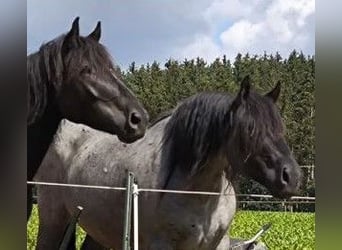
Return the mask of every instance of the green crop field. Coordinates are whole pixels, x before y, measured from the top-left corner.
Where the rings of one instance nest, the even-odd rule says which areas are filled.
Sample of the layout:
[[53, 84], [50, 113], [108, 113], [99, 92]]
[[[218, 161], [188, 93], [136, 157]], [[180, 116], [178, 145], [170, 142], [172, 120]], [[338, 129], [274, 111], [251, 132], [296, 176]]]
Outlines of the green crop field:
[[[261, 239], [270, 249], [289, 250], [295, 249], [302, 250], [314, 249], [315, 239], [315, 214], [311, 213], [295, 213], [273, 212], [241, 211], [239, 211], [236, 215], [231, 228], [230, 233], [231, 236], [239, 238], [250, 238], [266, 223], [271, 222], [272, 226], [266, 234]], [[27, 249], [35, 249], [36, 239], [38, 229], [38, 224], [37, 209], [35, 207], [31, 218], [27, 227]], [[78, 248], [84, 237], [84, 232], [78, 227], [77, 234], [77, 244]]]
[[272, 226], [266, 234], [260, 239], [271, 249], [282, 249], [290, 250], [294, 249], [303, 250], [314, 249], [315, 241], [315, 213], [301, 213], [279, 212], [270, 212], [248, 211], [241, 211], [236, 214], [229, 234], [234, 237], [251, 238], [265, 223], [271, 222]]

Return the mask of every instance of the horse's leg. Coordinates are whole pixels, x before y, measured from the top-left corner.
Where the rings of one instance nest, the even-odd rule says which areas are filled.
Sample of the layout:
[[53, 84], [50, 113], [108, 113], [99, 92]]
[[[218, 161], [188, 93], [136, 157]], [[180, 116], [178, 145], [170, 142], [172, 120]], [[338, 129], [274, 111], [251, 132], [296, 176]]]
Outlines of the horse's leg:
[[104, 247], [101, 245], [90, 236], [87, 234], [85, 239], [82, 245], [81, 250], [109, 250], [109, 248]]
[[58, 198], [59, 193], [49, 187], [44, 187], [43, 192], [39, 192], [38, 203], [39, 223], [39, 227], [37, 243], [36, 250], [47, 250], [45, 249], [53, 250], [58, 249], [62, 241], [64, 234], [69, 222], [71, 216], [70, 216], [68, 212]]
[[230, 239], [228, 235], [229, 234], [225, 234], [223, 238], [221, 240], [219, 244], [216, 249], [217, 250], [228, 250], [230, 246]]
[[27, 185], [27, 221], [28, 221], [31, 215], [33, 204], [32, 190], [32, 186], [31, 185]]

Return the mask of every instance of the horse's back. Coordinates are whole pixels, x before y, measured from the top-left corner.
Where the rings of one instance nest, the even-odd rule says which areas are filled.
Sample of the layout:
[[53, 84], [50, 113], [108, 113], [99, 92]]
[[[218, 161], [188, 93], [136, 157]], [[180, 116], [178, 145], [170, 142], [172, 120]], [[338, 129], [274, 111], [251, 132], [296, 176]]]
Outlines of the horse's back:
[[[87, 143], [97, 137], [102, 136], [106, 133], [97, 131], [87, 126], [81, 124], [77, 124], [69, 121], [64, 118], [60, 123], [56, 132], [43, 161], [37, 174], [36, 179], [42, 181], [64, 181], [59, 178], [65, 167], [68, 167], [71, 162], [73, 158], [80, 150], [83, 144]], [[56, 172], [53, 175], [52, 172]]]
[[[121, 186], [125, 185], [127, 171], [133, 171], [138, 178], [139, 184], [151, 186], [151, 175], [155, 175], [158, 170], [154, 167], [160, 163], [160, 151], [163, 129], [166, 122], [163, 121], [149, 129], [143, 138], [133, 143], [129, 144], [123, 143], [117, 137], [98, 131], [87, 128], [82, 128], [73, 124], [63, 127], [69, 131], [60, 133], [64, 136], [59, 139], [67, 142], [61, 142], [57, 148], [61, 151], [57, 152], [59, 156], [66, 155], [63, 151], [67, 148], [67, 153], [72, 155], [68, 157], [68, 165], [65, 160], [63, 165], [67, 167], [68, 177], [65, 181], [68, 183], [83, 183], [93, 185]], [[75, 138], [63, 138], [69, 134]], [[61, 144], [69, 144], [66, 146]]]

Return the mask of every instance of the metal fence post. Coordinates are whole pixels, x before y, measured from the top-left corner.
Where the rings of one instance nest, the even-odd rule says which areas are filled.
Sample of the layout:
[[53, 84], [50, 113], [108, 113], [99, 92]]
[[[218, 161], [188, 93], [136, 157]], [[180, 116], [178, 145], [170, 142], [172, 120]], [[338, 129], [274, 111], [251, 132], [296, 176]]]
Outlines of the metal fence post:
[[132, 196], [133, 190], [134, 176], [132, 172], [128, 172], [127, 176], [126, 195], [125, 209], [124, 222], [123, 241], [122, 245], [123, 249], [124, 250], [129, 250], [131, 249], [130, 244], [131, 224], [132, 203]]
[[133, 238], [134, 250], [138, 250], [139, 246], [139, 239], [138, 234], [139, 236], [138, 225], [138, 197], [139, 193], [138, 186], [135, 182], [133, 185], [133, 233]]

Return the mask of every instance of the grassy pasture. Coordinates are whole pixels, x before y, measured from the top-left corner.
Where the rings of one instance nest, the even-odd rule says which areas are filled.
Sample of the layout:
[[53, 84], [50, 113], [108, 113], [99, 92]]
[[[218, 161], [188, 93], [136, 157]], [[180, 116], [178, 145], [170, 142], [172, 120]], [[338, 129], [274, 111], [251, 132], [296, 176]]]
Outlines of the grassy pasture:
[[[315, 239], [315, 214], [311, 213], [294, 213], [274, 212], [238, 211], [234, 219], [230, 232], [231, 236], [239, 238], [250, 238], [266, 223], [271, 222], [272, 226], [266, 234], [260, 239], [271, 249], [288, 250], [297, 249], [303, 250], [314, 249]], [[38, 219], [36, 206], [34, 208], [32, 215], [27, 227], [27, 249], [35, 249], [36, 242], [36, 238], [38, 231]], [[77, 228], [77, 246], [79, 250], [80, 243], [83, 241], [85, 235], [81, 228]]]

